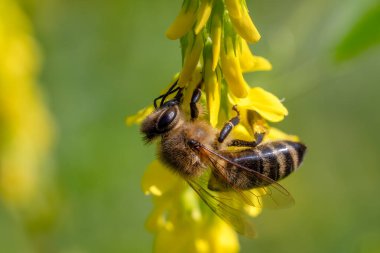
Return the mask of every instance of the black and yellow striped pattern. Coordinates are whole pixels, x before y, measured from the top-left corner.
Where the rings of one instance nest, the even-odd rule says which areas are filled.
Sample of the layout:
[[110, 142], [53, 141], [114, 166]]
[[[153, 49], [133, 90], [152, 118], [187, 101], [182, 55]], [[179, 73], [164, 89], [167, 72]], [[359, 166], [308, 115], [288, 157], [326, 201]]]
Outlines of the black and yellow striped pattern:
[[[304, 144], [298, 142], [286, 141], [274, 141], [260, 144], [256, 147], [235, 152], [225, 153], [224, 156], [226, 156], [233, 162], [251, 170], [255, 171], [275, 181], [277, 181], [286, 177], [300, 166], [302, 162], [306, 148]], [[268, 185], [270, 183], [256, 177], [248, 171], [231, 164], [230, 165], [227, 172], [230, 183], [242, 189], [248, 189]]]

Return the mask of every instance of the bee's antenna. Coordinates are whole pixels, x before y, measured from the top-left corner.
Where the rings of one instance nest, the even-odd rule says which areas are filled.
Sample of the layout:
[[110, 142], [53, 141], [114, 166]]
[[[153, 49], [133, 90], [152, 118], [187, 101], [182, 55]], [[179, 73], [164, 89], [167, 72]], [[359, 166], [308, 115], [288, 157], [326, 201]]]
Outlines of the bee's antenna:
[[163, 97], [165, 95], [162, 95], [154, 99], [154, 107], [157, 108], [157, 101]]
[[[157, 108], [157, 101], [161, 99], [161, 101], [160, 105], [161, 107], [164, 103], [167, 96], [177, 91], [181, 92], [180, 91], [183, 89], [179, 87], [175, 88], [176, 87], [178, 83], [178, 79], [177, 79], [165, 94], [161, 95], [155, 99], [154, 100], [154, 107]], [[176, 97], [178, 94], [177, 92], [177, 94]]]
[[165, 94], [164, 95], [161, 101], [160, 106], [162, 106], [164, 104], [167, 97], [168, 96], [171, 94], [175, 93], [173, 92], [177, 92], [177, 93], [174, 99], [174, 100], [178, 100], [177, 99], [178, 94], [182, 94], [181, 93], [182, 88], [178, 87], [176, 88], [170, 92]]
[[178, 91], [174, 99], [175, 99], [179, 102], [180, 102], [183, 96], [182, 90], [184, 89], [179, 87], [178, 86]]

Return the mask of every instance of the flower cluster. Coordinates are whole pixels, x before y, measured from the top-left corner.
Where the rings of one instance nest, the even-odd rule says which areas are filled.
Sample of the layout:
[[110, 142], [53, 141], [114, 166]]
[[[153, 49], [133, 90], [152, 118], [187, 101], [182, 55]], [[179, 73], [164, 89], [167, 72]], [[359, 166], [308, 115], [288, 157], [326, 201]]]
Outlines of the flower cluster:
[[[207, 114], [203, 116], [214, 127], [221, 127], [232, 115], [231, 107], [236, 104], [241, 116], [241, 124], [235, 127], [232, 134], [238, 138], [252, 141], [257, 133], [264, 134], [266, 139], [288, 139], [297, 140], [296, 136], [289, 136], [274, 128], [269, 127], [268, 122], [279, 122], [288, 114], [287, 110], [276, 96], [259, 87], [250, 87], [245, 80], [243, 74], [247, 72], [267, 70], [271, 70], [271, 64], [264, 58], [253, 54], [250, 49], [248, 43], [256, 43], [260, 38], [260, 34], [251, 20], [245, 0], [184, 0], [180, 12], [166, 33], [168, 38], [173, 40], [180, 39], [182, 54], [182, 71], [175, 77], [184, 94], [182, 109], [189, 114], [189, 105], [193, 91], [200, 83], [203, 94], [201, 102], [207, 106]], [[156, 234], [155, 247], [155, 252], [237, 252], [239, 248], [237, 235], [230, 227], [212, 213], [184, 181], [169, 171], [158, 161], [154, 161], [147, 170], [143, 178], [142, 183], [144, 193], [153, 196], [154, 208], [146, 224], [148, 230]], [[153, 111], [153, 107], [148, 107], [127, 119], [127, 124], [138, 123]], [[251, 215], [255, 216], [260, 213], [260, 209], [252, 208]]]

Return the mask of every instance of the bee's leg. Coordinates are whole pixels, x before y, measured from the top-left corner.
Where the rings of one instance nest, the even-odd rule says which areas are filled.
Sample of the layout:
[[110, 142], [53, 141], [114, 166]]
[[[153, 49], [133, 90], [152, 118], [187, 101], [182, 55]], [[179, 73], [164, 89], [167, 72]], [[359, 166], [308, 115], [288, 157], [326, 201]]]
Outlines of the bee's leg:
[[236, 105], [234, 105], [232, 109], [237, 113], [237, 116], [234, 117], [227, 122], [224, 126], [220, 132], [218, 140], [219, 143], [222, 143], [230, 133], [234, 126], [236, 126], [240, 121], [240, 114], [236, 107]]
[[199, 110], [198, 109], [197, 104], [201, 97], [202, 92], [201, 91], [201, 82], [194, 91], [192, 95], [191, 101], [190, 103], [191, 119], [193, 120], [197, 118], [198, 118], [199, 114]]
[[254, 147], [261, 143], [263, 139], [264, 135], [263, 133], [255, 133], [255, 141], [248, 141], [235, 139], [230, 142], [227, 144], [228, 146], [245, 147]]
[[[236, 105], [234, 105], [232, 109], [237, 113], [237, 116], [236, 116], [227, 122], [222, 129], [219, 135], [218, 142], [221, 143], [224, 141], [229, 134], [235, 125], [236, 126], [240, 121], [240, 114], [236, 107]], [[255, 136], [256, 141], [250, 141], [235, 139], [231, 141], [227, 144], [227, 146], [246, 147], [254, 147], [261, 143], [263, 139], [264, 135], [264, 134], [260, 133], [256, 133]]]

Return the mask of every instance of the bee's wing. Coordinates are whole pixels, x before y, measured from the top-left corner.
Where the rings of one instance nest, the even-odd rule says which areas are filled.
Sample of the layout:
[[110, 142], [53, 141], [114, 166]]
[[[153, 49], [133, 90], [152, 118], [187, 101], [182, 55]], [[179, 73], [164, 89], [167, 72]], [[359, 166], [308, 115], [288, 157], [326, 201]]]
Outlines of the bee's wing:
[[[251, 190], [243, 190], [236, 188], [233, 184], [229, 185], [232, 191], [225, 192], [225, 194], [232, 195], [235, 200], [251, 206], [262, 208], [279, 208], [288, 207], [294, 204], [294, 200], [290, 193], [281, 185], [272, 179], [259, 173], [259, 172], [253, 170], [236, 163], [225, 157], [219, 154], [213, 150], [203, 145], [200, 146], [200, 151], [204, 156], [208, 158], [212, 167], [212, 171], [217, 174], [220, 178], [224, 178], [226, 183], [229, 183], [225, 175], [224, 170], [228, 169], [227, 167], [235, 166], [243, 170], [252, 177], [256, 179], [257, 187]], [[221, 159], [225, 161], [223, 163], [217, 162]], [[221, 191], [220, 195], [224, 195]]]
[[210, 191], [207, 187], [207, 177], [203, 177], [203, 179], [198, 178], [197, 180], [191, 179], [186, 180], [189, 184], [206, 204], [210, 207], [210, 209], [229, 225], [234, 228], [235, 231], [242, 235], [246, 236], [250, 238], [254, 238], [255, 234], [252, 221], [250, 216], [246, 212], [241, 210], [239, 206], [235, 207], [232, 204], [234, 200], [233, 196], [229, 196], [225, 194], [221, 194], [217, 192]]
[[[214, 212], [227, 223], [233, 227], [237, 232], [251, 238], [255, 236], [254, 227], [251, 219], [251, 215], [254, 208], [277, 208], [289, 206], [295, 202], [287, 190], [275, 181], [259, 173], [234, 162], [201, 144], [199, 148], [201, 155], [207, 157], [212, 168], [198, 178], [194, 179], [187, 179], [189, 184], [209, 207]], [[258, 188], [243, 191], [229, 184], [230, 191], [213, 191], [208, 188], [208, 184], [211, 174], [216, 173], [220, 178], [225, 178], [223, 170], [227, 169], [227, 164], [238, 167], [252, 174], [257, 180], [258, 184]], [[260, 185], [265, 184], [265, 187], [260, 187]], [[219, 162], [221, 158], [224, 162]], [[229, 182], [226, 178], [225, 183]]]

